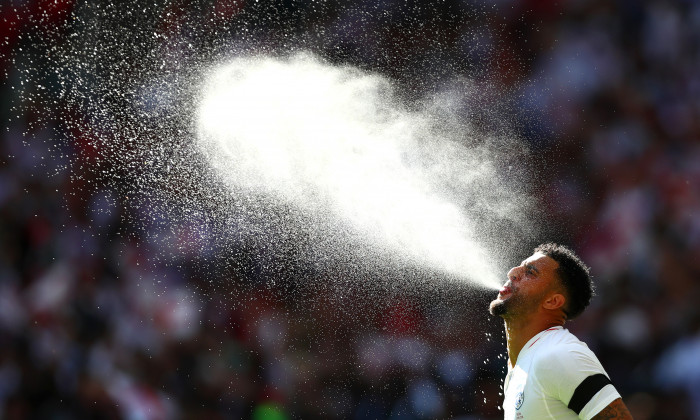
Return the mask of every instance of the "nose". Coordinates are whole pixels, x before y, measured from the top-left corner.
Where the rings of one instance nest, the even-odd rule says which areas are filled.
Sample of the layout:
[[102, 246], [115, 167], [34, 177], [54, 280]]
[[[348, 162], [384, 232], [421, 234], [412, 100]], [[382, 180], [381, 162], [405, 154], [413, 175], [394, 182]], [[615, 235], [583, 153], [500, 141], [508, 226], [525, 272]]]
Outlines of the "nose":
[[515, 267], [511, 268], [507, 274], [508, 279], [512, 282], [514, 282], [520, 279], [520, 275], [522, 272], [523, 267], [521, 266], [517, 266], [519, 267]]

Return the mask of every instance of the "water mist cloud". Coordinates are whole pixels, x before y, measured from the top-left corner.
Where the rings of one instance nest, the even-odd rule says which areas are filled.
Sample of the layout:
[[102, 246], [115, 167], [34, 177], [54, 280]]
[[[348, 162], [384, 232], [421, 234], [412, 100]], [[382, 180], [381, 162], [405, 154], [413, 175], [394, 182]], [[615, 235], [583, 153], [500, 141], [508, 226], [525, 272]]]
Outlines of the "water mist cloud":
[[438, 127], [428, 113], [411, 111], [397, 102], [386, 79], [351, 68], [330, 66], [306, 54], [291, 58], [253, 57], [236, 58], [212, 71], [204, 85], [197, 114], [198, 143], [201, 151], [224, 182], [233, 189], [253, 192], [292, 206], [316, 218], [347, 225], [368, 244], [400, 261], [441, 271], [455, 277], [467, 279], [481, 287], [497, 288], [500, 282], [491, 252], [479, 237], [481, 220], [476, 220], [464, 210], [463, 202], [481, 202], [478, 212], [494, 212], [485, 219], [510, 217], [512, 204], [484, 150], [476, 147], [468, 148], [456, 140], [463, 135], [454, 129]]

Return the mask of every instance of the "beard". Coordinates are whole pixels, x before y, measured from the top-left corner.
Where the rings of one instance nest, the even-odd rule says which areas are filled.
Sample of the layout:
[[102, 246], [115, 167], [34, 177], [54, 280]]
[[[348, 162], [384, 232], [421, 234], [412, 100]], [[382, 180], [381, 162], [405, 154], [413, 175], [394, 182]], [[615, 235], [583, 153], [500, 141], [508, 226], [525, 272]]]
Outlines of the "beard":
[[489, 306], [490, 315], [504, 317], [511, 317], [521, 315], [530, 311], [537, 305], [533, 305], [534, 301], [529, 299], [526, 299], [515, 291], [505, 300], [496, 299], [491, 302]]
[[503, 316], [507, 314], [508, 310], [508, 300], [505, 301], [497, 299], [491, 302], [489, 306], [489, 311], [492, 316]]
[[540, 294], [526, 296], [515, 291], [514, 291], [512, 295], [505, 300], [497, 299], [493, 300], [489, 306], [489, 311], [491, 315], [496, 316], [512, 318], [525, 316], [536, 311], [538, 307], [546, 295], [547, 291], [544, 291]]

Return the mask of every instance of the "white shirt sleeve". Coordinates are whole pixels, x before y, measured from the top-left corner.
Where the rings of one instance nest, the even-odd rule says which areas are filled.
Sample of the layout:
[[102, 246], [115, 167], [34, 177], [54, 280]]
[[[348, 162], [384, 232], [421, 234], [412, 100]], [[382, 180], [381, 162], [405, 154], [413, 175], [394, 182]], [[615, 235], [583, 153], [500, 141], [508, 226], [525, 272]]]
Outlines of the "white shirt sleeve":
[[[568, 406], [578, 386], [588, 377], [599, 374], [607, 375], [598, 359], [588, 347], [583, 345], [575, 346], [557, 346], [556, 351], [552, 351], [542, 358], [536, 367], [544, 392], [551, 397], [557, 399]], [[621, 397], [613, 385], [609, 384], [603, 387], [586, 402], [579, 414], [579, 419], [588, 420], [597, 414], [614, 400]]]
[[579, 414], [579, 417], [584, 420], [589, 420], [605, 408], [616, 399], [621, 398], [621, 396], [612, 384], [608, 384], [597, 393], [594, 396], [584, 407]]

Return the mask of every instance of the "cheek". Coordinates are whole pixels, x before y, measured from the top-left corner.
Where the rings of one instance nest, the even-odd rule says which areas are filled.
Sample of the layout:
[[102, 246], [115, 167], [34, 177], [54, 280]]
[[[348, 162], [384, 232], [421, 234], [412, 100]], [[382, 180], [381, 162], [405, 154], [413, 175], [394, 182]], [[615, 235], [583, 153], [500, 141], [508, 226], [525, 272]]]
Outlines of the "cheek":
[[523, 282], [518, 289], [518, 295], [520, 295], [522, 299], [529, 300], [537, 300], [546, 294], [546, 289], [539, 284], [531, 282]]

